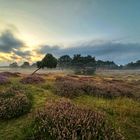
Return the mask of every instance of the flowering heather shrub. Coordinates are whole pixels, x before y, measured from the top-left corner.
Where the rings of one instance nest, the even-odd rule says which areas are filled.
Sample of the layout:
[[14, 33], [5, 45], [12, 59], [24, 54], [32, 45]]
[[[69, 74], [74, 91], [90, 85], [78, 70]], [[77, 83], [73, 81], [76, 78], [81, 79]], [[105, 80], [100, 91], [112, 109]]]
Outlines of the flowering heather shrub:
[[81, 84], [82, 85], [79, 81], [74, 79], [75, 78], [65, 77], [57, 77], [56, 80], [55, 87], [55, 91], [58, 95], [70, 98], [72, 98], [83, 94], [83, 92], [81, 88]]
[[130, 97], [134, 97], [134, 96], [130, 87], [127, 87], [127, 85], [124, 85], [124, 84], [117, 81], [108, 81], [104, 80], [97, 82], [99, 81], [86, 77], [77, 79], [75, 78], [65, 77], [61, 77], [56, 79], [55, 87], [56, 89], [56, 94], [60, 95], [61, 96], [68, 97], [70, 98], [78, 96], [82, 94], [92, 95], [95, 96], [100, 97], [113, 98], [123, 96]]
[[8, 119], [12, 118], [17, 117], [28, 112], [30, 110], [31, 106], [31, 104], [28, 98], [25, 94], [20, 91], [22, 90], [18, 90], [15, 88], [11, 88], [6, 91], [0, 93], [0, 118], [3, 119]]
[[121, 140], [123, 139], [122, 135], [113, 128], [106, 119], [104, 115], [85, 108], [80, 108], [69, 101], [63, 99], [54, 103], [51, 102], [47, 104], [47, 106], [43, 109], [45, 110], [39, 110], [36, 114], [34, 122], [32, 125], [32, 134], [26, 139], [35, 140], [85, 140]]
[[6, 84], [10, 83], [10, 81], [7, 77], [0, 75], [0, 85]]
[[131, 89], [127, 88], [127, 87], [115, 84], [101, 83], [103, 84], [99, 83], [94, 83], [86, 82], [88, 83], [83, 83], [82, 88], [84, 90], [85, 94], [89, 95], [93, 95], [99, 97], [113, 98], [118, 97], [134, 97], [134, 95], [132, 93]]
[[42, 77], [35, 75], [30, 75], [32, 76], [24, 77], [23, 80], [22, 78], [20, 82], [24, 84], [35, 84], [44, 83], [45, 81]]
[[13, 72], [1, 72], [0, 75], [8, 77], [20, 77], [20, 73], [16, 72], [12, 73]]

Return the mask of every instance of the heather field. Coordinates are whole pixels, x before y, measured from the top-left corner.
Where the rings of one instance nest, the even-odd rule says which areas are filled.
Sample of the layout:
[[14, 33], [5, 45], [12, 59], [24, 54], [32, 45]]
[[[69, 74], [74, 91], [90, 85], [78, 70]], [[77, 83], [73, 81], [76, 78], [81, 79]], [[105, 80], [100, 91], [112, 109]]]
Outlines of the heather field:
[[140, 34], [140, 0], [0, 0], [0, 140], [140, 140]]
[[128, 140], [140, 140], [140, 71], [97, 71], [95, 75], [91, 76], [74, 75], [74, 74], [63, 71], [49, 72], [45, 74], [43, 72], [32, 76], [28, 74], [30, 72], [21, 73], [17, 71], [13, 73], [9, 72], [4, 72], [0, 73], [0, 139], [3, 140], [64, 140], [121, 140], [125, 139]]

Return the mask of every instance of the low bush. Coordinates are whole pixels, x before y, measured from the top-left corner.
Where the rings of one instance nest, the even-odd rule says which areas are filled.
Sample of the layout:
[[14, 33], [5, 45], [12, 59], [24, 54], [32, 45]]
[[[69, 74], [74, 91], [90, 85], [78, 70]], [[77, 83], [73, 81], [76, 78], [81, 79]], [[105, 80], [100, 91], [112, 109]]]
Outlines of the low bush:
[[42, 77], [35, 75], [31, 75], [27, 77], [24, 77], [23, 80], [22, 78], [20, 82], [24, 84], [35, 84], [44, 83], [45, 81]]
[[77, 78], [65, 77], [59, 77], [56, 79], [55, 86], [55, 93], [61, 96], [72, 98], [83, 94], [91, 95], [99, 97], [113, 98], [118, 97], [132, 97], [133, 99], [134, 95], [133, 96], [132, 92], [131, 88], [126, 85], [123, 84], [123, 83], [115, 81], [110, 81], [102, 80], [98, 81], [87, 77], [76, 79]]
[[20, 73], [16, 72], [12, 73], [13, 72], [1, 72], [0, 75], [8, 77], [20, 77]]
[[0, 93], [0, 118], [3, 119], [10, 119], [16, 117], [17, 117], [28, 112], [29, 112], [29, 111], [31, 107], [31, 103], [29, 99], [23, 91], [18, 89], [14, 87], [12, 87], [7, 90]]
[[10, 83], [10, 81], [6, 76], [0, 75], [0, 85], [6, 84]]
[[70, 98], [72, 98], [83, 94], [83, 92], [81, 88], [81, 83], [77, 80], [73, 79], [75, 78], [65, 77], [60, 77], [56, 78], [55, 86], [55, 90], [56, 94], [62, 96]]
[[65, 99], [66, 100], [62, 99], [60, 101], [48, 103], [44, 109], [37, 112], [35, 116], [35, 119], [30, 129], [30, 133], [25, 139], [34, 140], [84, 140], [122, 140], [123, 138], [121, 134], [113, 128], [110, 124], [106, 119], [104, 115], [94, 111], [90, 110], [91, 109], [80, 108], [69, 101]]
[[134, 95], [132, 93], [131, 89], [128, 88], [119, 84], [120, 85], [108, 83], [107, 82], [103, 84], [104, 83], [98, 83], [92, 82], [94, 83], [90, 82], [92, 83], [88, 82], [85, 82], [87, 83], [83, 83], [82, 88], [84, 90], [85, 94], [89, 95], [93, 95], [99, 97], [113, 98], [118, 97], [134, 97]]

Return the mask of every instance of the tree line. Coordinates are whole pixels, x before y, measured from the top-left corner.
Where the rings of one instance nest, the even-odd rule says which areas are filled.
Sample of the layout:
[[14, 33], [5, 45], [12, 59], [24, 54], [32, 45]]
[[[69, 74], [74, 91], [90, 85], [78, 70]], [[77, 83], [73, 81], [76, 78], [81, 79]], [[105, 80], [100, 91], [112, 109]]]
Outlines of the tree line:
[[22, 65], [18, 66], [19, 65], [15, 62], [9, 65], [10, 67], [14, 68], [18, 67], [25, 68], [36, 67], [38, 68], [35, 72], [42, 68], [46, 68], [44, 67], [50, 68], [54, 68], [56, 67], [60, 69], [72, 69], [76, 71], [74, 72], [81, 73], [86, 73], [88, 70], [89, 74], [90, 72], [94, 72], [97, 69], [139, 69], [140, 67], [140, 60], [136, 61], [137, 62], [132, 62], [125, 65], [120, 65], [120, 66], [115, 63], [116, 62], [110, 61], [96, 60], [95, 57], [91, 56], [92, 55], [83, 56], [80, 54], [76, 54], [72, 57], [68, 55], [64, 55], [58, 58], [59, 59], [55, 58], [52, 54], [46, 54], [44, 58], [41, 60], [31, 65], [30, 64], [29, 62], [24, 62]]

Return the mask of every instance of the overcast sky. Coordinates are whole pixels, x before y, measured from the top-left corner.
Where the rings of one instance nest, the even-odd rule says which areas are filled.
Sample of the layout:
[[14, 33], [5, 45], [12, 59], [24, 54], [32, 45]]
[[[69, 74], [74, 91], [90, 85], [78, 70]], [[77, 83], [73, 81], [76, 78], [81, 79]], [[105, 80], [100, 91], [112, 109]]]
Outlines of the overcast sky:
[[14, 61], [21, 62], [25, 61], [29, 61], [33, 62], [38, 60], [42, 58], [45, 53], [52, 53], [57, 57], [64, 54], [68, 54], [72, 55], [76, 53], [81, 53], [84, 55], [94, 55], [98, 59], [108, 60], [112, 60], [119, 64], [125, 64], [131, 61], [135, 61], [140, 59], [140, 0], [0, 0], [0, 65], [8, 64]]

